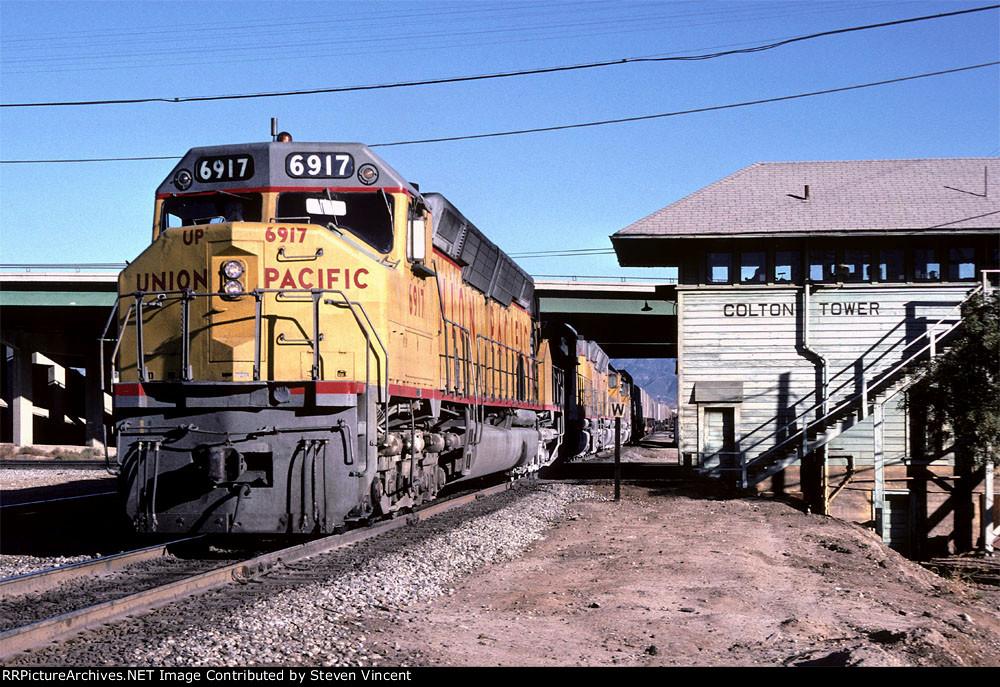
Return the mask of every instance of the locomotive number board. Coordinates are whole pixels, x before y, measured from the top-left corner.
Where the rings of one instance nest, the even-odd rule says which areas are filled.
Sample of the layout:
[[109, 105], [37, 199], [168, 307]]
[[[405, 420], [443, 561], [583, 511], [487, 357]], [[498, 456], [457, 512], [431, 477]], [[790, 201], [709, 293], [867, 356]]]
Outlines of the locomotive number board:
[[295, 178], [346, 178], [354, 175], [354, 161], [352, 155], [345, 153], [322, 153], [294, 152], [286, 156], [285, 164], [287, 176]]
[[240, 181], [252, 178], [254, 174], [253, 158], [248, 155], [221, 155], [201, 157], [195, 162], [195, 173], [199, 182]]

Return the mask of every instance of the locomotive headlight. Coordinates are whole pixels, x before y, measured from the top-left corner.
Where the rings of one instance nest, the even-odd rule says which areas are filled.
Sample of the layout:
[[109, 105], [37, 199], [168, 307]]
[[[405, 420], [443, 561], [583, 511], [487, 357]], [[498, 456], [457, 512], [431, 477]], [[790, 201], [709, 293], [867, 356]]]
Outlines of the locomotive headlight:
[[230, 280], [225, 283], [224, 288], [224, 293], [229, 296], [234, 297], [243, 292], [243, 286], [241, 282], [237, 280]]
[[358, 172], [358, 178], [364, 185], [373, 185], [378, 179], [379, 173], [376, 167], [369, 163], [361, 166]]
[[235, 260], [231, 260], [223, 264], [222, 270], [225, 277], [231, 280], [239, 279], [244, 274], [244, 268], [241, 262]]

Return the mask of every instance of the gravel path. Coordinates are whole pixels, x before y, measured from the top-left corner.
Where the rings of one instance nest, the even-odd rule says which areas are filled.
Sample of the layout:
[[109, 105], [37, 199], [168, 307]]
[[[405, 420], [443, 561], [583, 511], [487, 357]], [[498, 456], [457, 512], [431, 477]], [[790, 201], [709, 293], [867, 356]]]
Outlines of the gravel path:
[[375, 539], [274, 572], [252, 584], [231, 587], [11, 660], [9, 664], [209, 666], [296, 665], [379, 665], [384, 657], [366, 648], [367, 638], [356, 631], [361, 620], [377, 616], [391, 623], [406, 622], [413, 610], [439, 596], [452, 594], [459, 578], [473, 571], [518, 556], [564, 514], [569, 503], [594, 496], [588, 487], [538, 483], [520, 487]]

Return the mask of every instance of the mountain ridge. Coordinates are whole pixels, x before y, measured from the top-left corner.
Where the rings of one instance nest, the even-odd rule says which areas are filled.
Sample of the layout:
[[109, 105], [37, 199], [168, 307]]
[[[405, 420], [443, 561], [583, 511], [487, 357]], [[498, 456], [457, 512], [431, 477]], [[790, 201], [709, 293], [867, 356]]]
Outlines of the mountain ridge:
[[620, 359], [611, 359], [611, 365], [616, 369], [627, 371], [632, 377], [635, 383], [655, 398], [668, 404], [675, 411], [677, 407], [677, 390], [676, 359], [671, 358], [651, 359], [642, 359], [622, 358]]

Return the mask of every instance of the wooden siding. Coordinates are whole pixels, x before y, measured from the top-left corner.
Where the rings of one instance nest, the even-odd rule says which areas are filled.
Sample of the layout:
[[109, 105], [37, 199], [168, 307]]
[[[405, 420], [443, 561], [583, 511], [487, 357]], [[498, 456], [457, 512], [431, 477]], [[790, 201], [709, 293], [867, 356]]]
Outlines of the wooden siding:
[[[679, 390], [679, 439], [681, 452], [699, 452], [698, 408], [692, 393], [698, 382], [742, 382], [743, 398], [737, 418], [736, 444], [751, 460], [773, 446], [781, 438], [770, 436], [782, 425], [817, 403], [817, 363], [802, 348], [802, 288], [790, 287], [703, 286], [678, 290]], [[860, 369], [872, 378], [902, 361], [910, 344], [957, 304], [969, 290], [968, 285], [819, 285], [811, 294], [809, 308], [809, 348], [826, 358], [831, 407], [860, 390]], [[885, 445], [887, 461], [898, 462], [908, 455], [907, 424], [899, 393], [886, 408]], [[851, 455], [863, 462], [872, 462], [872, 424], [870, 419], [859, 421], [829, 444], [831, 455]]]

